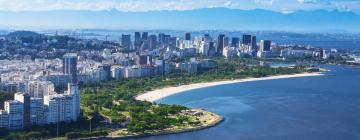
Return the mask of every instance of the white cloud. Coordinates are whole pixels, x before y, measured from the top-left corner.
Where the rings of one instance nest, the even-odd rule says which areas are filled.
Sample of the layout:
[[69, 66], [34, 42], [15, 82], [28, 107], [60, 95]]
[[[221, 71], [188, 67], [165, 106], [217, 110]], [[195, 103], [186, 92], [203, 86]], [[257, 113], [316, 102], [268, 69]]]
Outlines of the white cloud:
[[296, 0], [300, 3], [307, 4], [318, 4], [318, 1], [316, 0]]
[[115, 9], [123, 11], [138, 11], [161, 10], [182, 10], [199, 8], [218, 7], [233, 7], [239, 5], [233, 0], [199, 0], [195, 1], [191, 0], [0, 0], [0, 10], [5, 11], [35, 11], [58, 10], [70, 10], [104, 10]]
[[272, 6], [273, 4], [276, 0], [254, 0], [255, 3], [260, 4], [264, 6]]
[[266, 9], [283, 12], [285, 7], [286, 11], [290, 11], [314, 9], [333, 9], [360, 10], [360, 0], [0, 0], [0, 11], [37, 11], [60, 10], [107, 10], [116, 9], [122, 11], [139, 11], [162, 10], [183, 10], [203, 8], [218, 7], [222, 7], [242, 9]]

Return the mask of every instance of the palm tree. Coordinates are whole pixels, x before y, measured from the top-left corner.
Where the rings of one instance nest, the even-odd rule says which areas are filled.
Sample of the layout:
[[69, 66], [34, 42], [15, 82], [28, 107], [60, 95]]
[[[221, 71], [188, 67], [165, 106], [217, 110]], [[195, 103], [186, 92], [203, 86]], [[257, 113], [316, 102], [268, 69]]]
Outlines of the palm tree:
[[89, 127], [89, 131], [91, 134], [92, 129], [92, 125], [91, 121], [93, 117], [94, 116], [90, 115], [86, 118], [88, 118], [90, 124]]

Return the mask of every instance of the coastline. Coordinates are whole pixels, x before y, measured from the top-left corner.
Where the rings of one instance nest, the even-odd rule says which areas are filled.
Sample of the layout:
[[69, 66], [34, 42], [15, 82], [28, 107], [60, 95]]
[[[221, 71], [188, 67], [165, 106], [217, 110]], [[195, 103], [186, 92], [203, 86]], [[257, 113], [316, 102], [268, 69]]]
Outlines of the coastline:
[[305, 77], [316, 76], [320, 76], [325, 75], [321, 73], [323, 72], [317, 72], [313, 73], [302, 73], [298, 74], [280, 75], [256, 78], [251, 78], [239, 79], [220, 81], [210, 82], [196, 83], [187, 85], [183, 85], [174, 87], [167, 87], [143, 93], [144, 94], [140, 94], [134, 99], [145, 101], [154, 102], [163, 98], [177, 94], [183, 92], [191, 90], [209, 87], [228, 84], [239, 83], [257, 81], [269, 80], [282, 79], [290, 78]]
[[[112, 139], [122, 139], [137, 138], [153, 136], [166, 135], [182, 133], [188, 132], [192, 132], [209, 128], [213, 127], [224, 121], [225, 118], [217, 114], [201, 109], [196, 109], [204, 114], [208, 114], [205, 116], [211, 116], [211, 119], [205, 121], [206, 123], [202, 125], [193, 127], [185, 128], [180, 128], [174, 129], [174, 128], [166, 130], [162, 130], [158, 132], [150, 133], [138, 133], [127, 135], [128, 134], [122, 135], [118, 135], [116, 131], [111, 133], [114, 133], [109, 135], [111, 136], [107, 136], [107, 138]], [[100, 137], [99, 139], [101, 139]]]

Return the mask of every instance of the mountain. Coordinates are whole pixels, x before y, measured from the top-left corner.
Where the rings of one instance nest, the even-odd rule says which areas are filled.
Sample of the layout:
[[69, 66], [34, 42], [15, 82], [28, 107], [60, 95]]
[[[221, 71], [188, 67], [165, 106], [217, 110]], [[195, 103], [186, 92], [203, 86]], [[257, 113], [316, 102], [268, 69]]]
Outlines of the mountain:
[[111, 29], [169, 29], [192, 30], [213, 30], [217, 29], [230, 30], [269, 30], [292, 31], [341, 31], [360, 32], [360, 16], [352, 12], [339, 11], [335, 10], [330, 11], [326, 10], [302, 11], [296, 11], [292, 13], [285, 14], [278, 12], [260, 9], [251, 10], [247, 10], [220, 8], [207, 8], [203, 9], [199, 9], [179, 11], [160, 11], [138, 12], [123, 12], [115, 10], [101, 11], [82, 11], [68, 10], [25, 12], [10, 12], [0, 11], [0, 26], [13, 27], [44, 28], [88, 28]]
[[16, 31], [15, 32], [11, 32], [5, 36], [8, 37], [38, 37], [42, 35], [35, 32], [29, 31]]

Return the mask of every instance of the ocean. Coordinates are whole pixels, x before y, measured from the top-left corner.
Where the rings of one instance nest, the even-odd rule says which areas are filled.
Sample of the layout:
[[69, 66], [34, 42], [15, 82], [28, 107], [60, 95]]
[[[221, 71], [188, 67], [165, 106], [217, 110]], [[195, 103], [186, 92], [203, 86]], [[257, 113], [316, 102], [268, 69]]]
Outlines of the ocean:
[[179, 104], [194, 108], [203, 108], [207, 110], [221, 115], [225, 117], [225, 121], [214, 127], [207, 129], [193, 132], [160, 136], [155, 136], [137, 139], [152, 140], [247, 140], [360, 140], [360, 67], [355, 67], [326, 65], [325, 67], [331, 70], [331, 72], [326, 72], [324, 76], [283, 79], [232, 84], [211, 87], [193, 90], [167, 97], [158, 101], [158, 103], [175, 104]]

